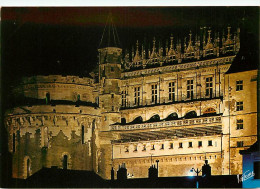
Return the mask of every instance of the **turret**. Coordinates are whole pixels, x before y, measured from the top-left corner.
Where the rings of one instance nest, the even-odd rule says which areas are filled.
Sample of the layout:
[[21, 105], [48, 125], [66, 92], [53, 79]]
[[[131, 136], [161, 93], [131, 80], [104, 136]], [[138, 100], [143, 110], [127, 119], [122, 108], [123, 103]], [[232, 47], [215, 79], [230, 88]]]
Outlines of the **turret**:
[[102, 114], [103, 123], [101, 130], [108, 130], [110, 125], [114, 123], [119, 122], [120, 118], [119, 112], [121, 99], [120, 88], [119, 84], [120, 84], [121, 71], [122, 53], [122, 48], [121, 50], [116, 30], [114, 26], [111, 18], [107, 24], [104, 30], [100, 46], [103, 47], [98, 49], [99, 55], [99, 67], [100, 89], [100, 106]]

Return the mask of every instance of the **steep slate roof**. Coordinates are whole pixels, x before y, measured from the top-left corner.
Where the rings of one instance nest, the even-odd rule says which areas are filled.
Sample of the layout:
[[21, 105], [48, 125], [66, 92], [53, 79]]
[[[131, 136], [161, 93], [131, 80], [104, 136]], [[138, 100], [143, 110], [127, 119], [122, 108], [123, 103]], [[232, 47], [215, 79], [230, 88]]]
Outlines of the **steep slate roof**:
[[229, 69], [226, 73], [227, 74], [245, 71], [253, 70], [258, 69], [259, 65], [259, 39], [255, 39], [255, 38], [252, 33], [247, 31], [244, 28], [243, 30], [242, 28], [240, 40], [241, 39], [240, 49], [233, 62]]

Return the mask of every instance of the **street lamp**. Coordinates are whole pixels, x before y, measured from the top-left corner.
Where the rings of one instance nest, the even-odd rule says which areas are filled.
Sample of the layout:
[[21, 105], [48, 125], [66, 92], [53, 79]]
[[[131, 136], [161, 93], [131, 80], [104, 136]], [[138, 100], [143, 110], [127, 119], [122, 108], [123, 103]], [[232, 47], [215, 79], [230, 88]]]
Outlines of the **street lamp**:
[[195, 169], [193, 167], [190, 171], [192, 174], [193, 171], [197, 174], [196, 179], [196, 188], [199, 188], [199, 184], [198, 179], [199, 174], [202, 170], [197, 169], [199, 168]]

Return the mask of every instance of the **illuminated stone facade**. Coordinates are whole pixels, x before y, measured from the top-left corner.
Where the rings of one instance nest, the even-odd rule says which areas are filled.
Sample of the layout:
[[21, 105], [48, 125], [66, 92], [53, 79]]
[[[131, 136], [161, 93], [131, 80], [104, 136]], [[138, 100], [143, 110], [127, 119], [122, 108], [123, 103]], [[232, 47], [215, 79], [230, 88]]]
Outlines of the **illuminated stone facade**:
[[13, 178], [26, 178], [44, 167], [58, 166], [59, 168], [81, 170], [93, 170], [104, 178], [109, 179], [112, 165], [115, 171], [124, 162], [131, 178], [143, 178], [148, 177], [148, 169], [155, 160], [159, 160], [159, 177], [186, 176], [192, 167], [201, 168], [206, 157], [212, 168], [212, 175], [242, 174], [242, 157], [238, 151], [249, 148], [256, 140], [256, 80], [257, 70], [226, 74], [240, 47], [239, 29], [232, 34], [229, 27], [224, 36], [215, 35], [213, 40], [210, 30], [200, 38], [189, 35], [189, 40], [183, 44], [178, 41], [174, 45], [174, 38], [170, 36], [170, 44], [156, 49], [157, 44], [154, 38], [152, 50], [146, 50], [137, 43], [135, 52], [131, 56], [126, 52], [122, 57], [122, 48], [112, 47], [99, 48], [99, 73], [93, 74], [93, 78], [82, 78], [75, 76], [62, 76], [58, 75], [42, 76], [35, 76], [23, 79], [22, 83], [14, 89], [14, 97], [17, 101], [17, 106], [6, 112], [5, 122], [9, 135], [9, 148], [13, 155]]

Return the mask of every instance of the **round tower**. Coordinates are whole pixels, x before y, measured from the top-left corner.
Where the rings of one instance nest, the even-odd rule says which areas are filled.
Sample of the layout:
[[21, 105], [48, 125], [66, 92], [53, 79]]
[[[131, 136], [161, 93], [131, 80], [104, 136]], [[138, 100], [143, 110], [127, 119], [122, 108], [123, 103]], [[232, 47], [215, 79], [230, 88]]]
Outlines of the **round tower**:
[[44, 167], [51, 168], [52, 166], [63, 169], [96, 171], [96, 141], [95, 130], [100, 122], [99, 117], [100, 112], [95, 102], [96, 95], [93, 91], [95, 87], [93, 79], [89, 78], [82, 78], [75, 76], [50, 75], [48, 76], [35, 76], [24, 78], [20, 84], [14, 88], [13, 93], [13, 106], [8, 109], [5, 114], [5, 125], [9, 134], [8, 139], [9, 152], [12, 152], [12, 174], [14, 178], [26, 178], [39, 171]]
[[102, 129], [105, 130], [109, 130], [109, 125], [120, 121], [120, 112], [119, 114], [121, 99], [120, 88], [121, 66], [121, 61], [122, 49], [117, 47], [104, 47], [106, 48], [99, 49], [99, 67], [100, 89], [100, 104], [101, 112], [103, 120], [103, 125]]
[[119, 46], [120, 44], [115, 26], [113, 24], [112, 17], [113, 16], [109, 15], [101, 40], [98, 51], [99, 53], [99, 76], [100, 92], [99, 99], [101, 111], [102, 121], [102, 130], [109, 130], [109, 125], [120, 122], [120, 114], [119, 112], [121, 103], [120, 84], [121, 72], [122, 54], [122, 50]]

